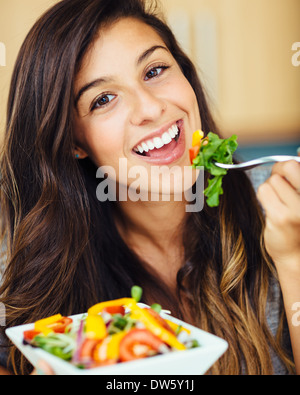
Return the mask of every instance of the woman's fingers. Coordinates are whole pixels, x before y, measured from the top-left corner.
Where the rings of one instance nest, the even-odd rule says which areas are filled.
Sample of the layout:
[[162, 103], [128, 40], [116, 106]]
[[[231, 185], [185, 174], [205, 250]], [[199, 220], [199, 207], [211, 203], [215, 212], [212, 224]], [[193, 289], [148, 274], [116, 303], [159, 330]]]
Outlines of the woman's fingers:
[[267, 218], [271, 218], [275, 217], [279, 214], [278, 213], [282, 212], [283, 206], [282, 202], [277, 194], [271, 184], [267, 181], [259, 187], [258, 192], [258, 198], [265, 210]]
[[271, 177], [263, 184], [258, 188], [258, 197], [265, 211], [266, 216], [265, 239], [265, 244], [268, 252], [275, 262], [293, 262], [290, 269], [294, 270], [296, 260], [298, 268], [300, 260], [300, 168], [300, 164], [294, 161], [283, 163], [279, 163], [274, 166]]
[[292, 160], [292, 161], [277, 163], [273, 166], [272, 173], [272, 175], [278, 175], [286, 179], [295, 190], [300, 193], [300, 163], [297, 162]]
[[42, 360], [41, 359], [38, 363], [37, 368], [33, 371], [31, 375], [54, 375], [54, 373], [50, 366], [45, 362]]
[[290, 162], [277, 163], [273, 168], [271, 177], [263, 184], [258, 188], [258, 198], [265, 210], [267, 218], [267, 220], [278, 222], [278, 220], [284, 218], [288, 221], [294, 222], [294, 220], [299, 223], [300, 219], [300, 164], [295, 161], [288, 161]]
[[[291, 208], [292, 211], [296, 210], [297, 207], [300, 203], [300, 196], [295, 186], [284, 177], [278, 173], [274, 173], [269, 179], [267, 183], [273, 190], [282, 204], [286, 206]], [[294, 181], [294, 185], [296, 184], [295, 179]]]

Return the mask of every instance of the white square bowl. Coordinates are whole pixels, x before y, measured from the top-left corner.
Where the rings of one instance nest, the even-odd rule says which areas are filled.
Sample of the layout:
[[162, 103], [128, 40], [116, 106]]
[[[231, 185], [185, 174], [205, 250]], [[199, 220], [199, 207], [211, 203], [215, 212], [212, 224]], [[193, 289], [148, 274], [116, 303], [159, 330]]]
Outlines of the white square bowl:
[[[143, 359], [90, 369], [82, 370], [63, 360], [41, 349], [30, 346], [23, 343], [23, 332], [34, 328], [34, 324], [28, 324], [7, 329], [6, 333], [9, 338], [24, 355], [35, 368], [39, 361], [43, 360], [49, 364], [56, 375], [144, 375], [204, 375], [214, 363], [224, 354], [228, 347], [227, 342], [220, 338], [206, 332], [162, 312], [161, 316], [170, 320], [179, 325], [183, 326], [191, 331], [190, 338], [198, 341], [201, 346], [199, 347], [182, 351], [178, 351]], [[74, 321], [79, 320], [84, 314], [70, 316]]]

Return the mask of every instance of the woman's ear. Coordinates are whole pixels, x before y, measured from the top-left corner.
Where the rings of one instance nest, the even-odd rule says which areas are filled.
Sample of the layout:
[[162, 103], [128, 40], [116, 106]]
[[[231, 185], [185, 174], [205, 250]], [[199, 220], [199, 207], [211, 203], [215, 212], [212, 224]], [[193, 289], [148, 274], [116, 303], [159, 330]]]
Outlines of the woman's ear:
[[83, 149], [79, 147], [75, 147], [73, 153], [74, 151], [74, 155], [76, 159], [84, 159], [89, 156], [88, 155]]

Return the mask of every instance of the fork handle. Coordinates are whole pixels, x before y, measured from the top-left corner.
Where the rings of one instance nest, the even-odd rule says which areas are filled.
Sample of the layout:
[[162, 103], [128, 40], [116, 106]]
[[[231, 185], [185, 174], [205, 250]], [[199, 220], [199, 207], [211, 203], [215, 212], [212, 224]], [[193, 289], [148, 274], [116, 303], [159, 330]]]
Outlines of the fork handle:
[[244, 162], [237, 164], [229, 164], [215, 163], [216, 166], [222, 168], [229, 170], [249, 170], [260, 165], [268, 164], [269, 163], [282, 162], [291, 160], [295, 160], [300, 163], [300, 158], [299, 156], [279, 155], [276, 155], [272, 156], [268, 156], [259, 158], [245, 162]]

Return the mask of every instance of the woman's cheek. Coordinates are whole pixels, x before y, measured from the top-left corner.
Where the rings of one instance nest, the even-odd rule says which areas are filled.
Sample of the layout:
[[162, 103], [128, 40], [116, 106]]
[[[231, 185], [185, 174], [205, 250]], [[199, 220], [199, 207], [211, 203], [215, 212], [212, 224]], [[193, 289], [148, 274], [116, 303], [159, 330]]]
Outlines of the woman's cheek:
[[195, 92], [187, 80], [183, 75], [180, 75], [176, 83], [170, 84], [169, 95], [174, 105], [183, 111], [187, 114], [191, 115], [197, 124], [198, 129], [202, 125], [199, 125], [200, 119], [198, 104]]

